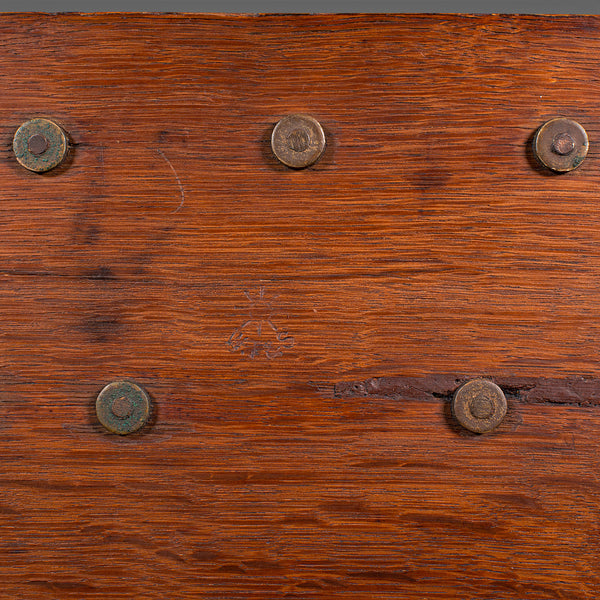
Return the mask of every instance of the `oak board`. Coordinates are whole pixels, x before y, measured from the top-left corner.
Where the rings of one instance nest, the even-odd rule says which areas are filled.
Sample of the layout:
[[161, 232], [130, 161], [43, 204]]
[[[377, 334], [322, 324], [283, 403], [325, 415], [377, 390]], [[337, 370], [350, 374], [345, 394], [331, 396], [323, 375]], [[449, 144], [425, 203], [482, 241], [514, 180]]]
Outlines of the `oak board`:
[[[566, 600], [600, 597], [600, 103], [600, 18], [528, 16], [1, 14], [0, 20], [0, 598], [14, 600], [137, 599], [371, 599]], [[137, 434], [121, 437], [105, 432], [95, 419], [94, 399], [107, 382], [124, 378], [139, 382], [153, 398], [152, 421]], [[451, 395], [462, 382], [484, 375], [504, 388], [510, 409], [504, 423], [490, 434], [472, 435], [456, 425], [450, 410]], [[556, 176], [535, 162], [530, 145], [538, 126], [557, 115], [581, 122], [590, 137], [589, 155], [576, 171]], [[22, 122], [37, 117], [53, 119], [69, 134], [71, 149], [66, 163], [42, 176], [28, 171], [15, 161], [11, 139]], [[304, 171], [286, 168], [270, 152], [270, 134], [277, 120], [290, 113], [312, 114], [325, 129], [327, 145], [323, 159]]]

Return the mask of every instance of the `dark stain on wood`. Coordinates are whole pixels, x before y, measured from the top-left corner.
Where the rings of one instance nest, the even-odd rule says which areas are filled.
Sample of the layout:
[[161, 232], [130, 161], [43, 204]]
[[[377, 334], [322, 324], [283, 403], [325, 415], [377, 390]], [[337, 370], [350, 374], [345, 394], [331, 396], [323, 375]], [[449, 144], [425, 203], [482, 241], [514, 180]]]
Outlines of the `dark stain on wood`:
[[103, 281], [113, 281], [117, 279], [113, 272], [111, 268], [107, 266], [100, 266], [99, 268], [93, 269], [86, 274], [85, 278], [87, 279]]
[[90, 338], [93, 343], [104, 343], [117, 336], [121, 335], [124, 325], [119, 315], [115, 313], [107, 314], [92, 314], [84, 317], [81, 323], [81, 328]]
[[98, 219], [82, 210], [80, 210], [75, 216], [73, 226], [73, 231], [71, 237], [73, 243], [78, 246], [88, 247], [95, 244], [100, 240], [101, 228]]
[[451, 173], [445, 170], [433, 167], [429, 167], [414, 174], [414, 175], [411, 179], [412, 183], [418, 188], [425, 191], [436, 189], [443, 188], [449, 183], [452, 177]]

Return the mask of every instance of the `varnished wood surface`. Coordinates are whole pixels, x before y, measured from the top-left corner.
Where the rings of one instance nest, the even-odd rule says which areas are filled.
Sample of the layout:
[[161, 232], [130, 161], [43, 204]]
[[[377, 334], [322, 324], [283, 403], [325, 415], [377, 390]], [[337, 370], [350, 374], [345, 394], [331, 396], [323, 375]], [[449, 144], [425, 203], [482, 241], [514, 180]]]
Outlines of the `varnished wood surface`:
[[[49, 15], [0, 16], [0, 349], [0, 599], [408, 599], [562, 600], [600, 596], [599, 494], [600, 176], [598, 169], [600, 21], [597, 17]], [[94, 399], [106, 382], [130, 377], [145, 387], [154, 401], [152, 422], [135, 436], [117, 437], [102, 430], [94, 415]], [[492, 434], [476, 436], [459, 429], [450, 415], [450, 397], [461, 381], [484, 375], [504, 386], [510, 407], [505, 422]], [[590, 137], [590, 153], [579, 170], [557, 177], [537, 165], [530, 151], [532, 135], [545, 120], [563, 115], [581, 122]], [[72, 145], [69, 161], [44, 176], [19, 167], [11, 151], [12, 135], [23, 121], [36, 117], [54, 118], [69, 133]], [[279, 117], [297, 112], [315, 116], [327, 134], [327, 150], [315, 167], [294, 172], [275, 161], [268, 138]]]

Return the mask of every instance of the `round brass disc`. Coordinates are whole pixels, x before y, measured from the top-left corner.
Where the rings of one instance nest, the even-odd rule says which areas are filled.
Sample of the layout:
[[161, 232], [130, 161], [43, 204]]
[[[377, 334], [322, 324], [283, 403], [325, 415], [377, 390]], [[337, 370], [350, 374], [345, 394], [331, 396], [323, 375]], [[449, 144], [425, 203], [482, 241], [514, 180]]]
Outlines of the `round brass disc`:
[[587, 154], [589, 146], [588, 136], [585, 130], [578, 122], [565, 118], [555, 118], [543, 124], [538, 130], [534, 138], [533, 147], [535, 155], [544, 166], [556, 172], [568, 172], [580, 166]]
[[16, 132], [13, 139], [13, 151], [18, 162], [28, 170], [39, 173], [48, 171], [59, 165], [67, 155], [68, 143], [66, 134], [57, 124], [49, 120], [41, 118], [36, 118], [22, 124]]
[[138, 430], [147, 422], [150, 411], [150, 399], [145, 390], [135, 383], [127, 381], [117, 381], [109, 384], [101, 391], [96, 400], [96, 411], [99, 421], [105, 428], [113, 433], [124, 435], [132, 433]]
[[497, 385], [490, 381], [483, 379], [477, 379], [468, 382], [461, 387], [456, 393], [453, 400], [453, 412], [456, 418], [463, 427], [475, 433], [482, 433], [490, 431], [499, 425], [507, 413], [507, 403], [503, 392]]
[[321, 156], [325, 148], [325, 134], [319, 122], [310, 116], [302, 115], [288, 115], [280, 120], [274, 127], [271, 138], [271, 144], [273, 152], [280, 162], [290, 167], [299, 169], [307, 167], [315, 163]]

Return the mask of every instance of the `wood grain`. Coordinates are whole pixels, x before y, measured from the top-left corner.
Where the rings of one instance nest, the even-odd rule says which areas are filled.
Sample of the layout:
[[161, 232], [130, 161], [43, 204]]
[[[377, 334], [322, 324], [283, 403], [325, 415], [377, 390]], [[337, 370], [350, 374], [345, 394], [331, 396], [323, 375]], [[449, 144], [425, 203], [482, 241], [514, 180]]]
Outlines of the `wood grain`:
[[[600, 595], [600, 368], [600, 238], [597, 74], [600, 68], [600, 18], [594, 17], [460, 16], [31, 15], [0, 16], [0, 376], [0, 598], [15, 599], [433, 599], [538, 600], [595, 599]], [[504, 386], [510, 404], [506, 421], [491, 435], [470, 435], [453, 423], [448, 402], [461, 381], [484, 375]], [[94, 417], [94, 398], [107, 382], [126, 377], [143, 384], [153, 399], [153, 421], [138, 434], [122, 438], [105, 432]], [[537, 165], [530, 151], [532, 135], [544, 121], [563, 114], [587, 129], [591, 150], [580, 169], [556, 176]], [[58, 169], [40, 176], [20, 168], [11, 151], [12, 136], [23, 120], [48, 117], [61, 124], [71, 137], [70, 159]], [[284, 168], [270, 153], [269, 134], [280, 117], [297, 112], [315, 116], [327, 134], [327, 149], [318, 164], [301, 172]]]

